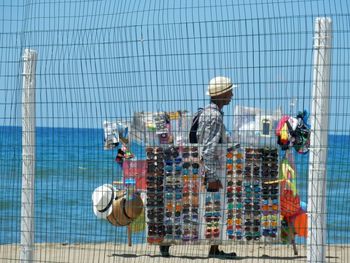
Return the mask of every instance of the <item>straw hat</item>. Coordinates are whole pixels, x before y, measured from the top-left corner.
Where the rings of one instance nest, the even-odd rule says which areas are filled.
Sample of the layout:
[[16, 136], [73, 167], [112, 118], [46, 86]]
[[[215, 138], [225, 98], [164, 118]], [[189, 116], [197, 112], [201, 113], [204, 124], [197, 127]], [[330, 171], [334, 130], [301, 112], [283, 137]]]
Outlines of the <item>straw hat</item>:
[[92, 194], [93, 210], [95, 214], [98, 218], [105, 219], [112, 213], [112, 209], [113, 209], [112, 205], [114, 198], [115, 195], [114, 190], [112, 185], [108, 184], [104, 184], [104, 185], [97, 187]]
[[211, 96], [211, 97], [220, 95], [225, 93], [231, 90], [237, 86], [233, 84], [230, 78], [221, 76], [219, 76], [210, 80], [208, 87], [207, 95]]

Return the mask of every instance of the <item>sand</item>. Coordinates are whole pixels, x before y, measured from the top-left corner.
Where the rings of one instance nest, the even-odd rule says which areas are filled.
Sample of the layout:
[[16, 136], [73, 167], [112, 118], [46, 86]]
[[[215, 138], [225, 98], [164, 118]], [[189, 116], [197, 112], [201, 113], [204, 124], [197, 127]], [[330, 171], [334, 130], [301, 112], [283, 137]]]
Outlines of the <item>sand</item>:
[[[126, 244], [114, 244], [110, 243], [94, 244], [52, 244], [54, 243], [45, 244], [41, 243], [36, 245], [35, 254], [35, 262], [69, 262], [74, 263], [107, 262], [126, 262], [130, 263], [135, 262], [145, 263], [158, 262], [172, 262], [176, 263], [189, 262], [193, 263], [200, 262], [223, 262], [232, 260], [212, 259], [207, 257], [209, 245], [190, 245], [186, 246], [180, 245], [171, 247], [170, 252], [173, 255], [169, 258], [160, 257], [157, 246], [145, 244], [137, 244], [130, 247]], [[294, 255], [292, 247], [287, 245], [232, 244], [219, 246], [226, 251], [234, 251], [238, 253], [237, 261], [242, 262], [306, 262], [306, 247], [303, 245], [297, 245], [299, 255]], [[350, 262], [350, 245], [328, 245], [326, 249], [326, 262]], [[0, 262], [18, 262], [19, 258], [19, 244], [0, 245]]]

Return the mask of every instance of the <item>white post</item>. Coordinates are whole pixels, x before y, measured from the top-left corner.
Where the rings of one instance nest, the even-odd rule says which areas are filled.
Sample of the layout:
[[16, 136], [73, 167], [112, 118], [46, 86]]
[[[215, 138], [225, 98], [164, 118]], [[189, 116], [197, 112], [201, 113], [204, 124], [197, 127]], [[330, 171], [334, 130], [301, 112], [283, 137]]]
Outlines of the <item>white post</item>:
[[327, 213], [326, 206], [326, 184], [327, 162], [329, 115], [330, 75], [331, 49], [331, 42], [332, 38], [331, 31], [331, 19], [327, 17], [318, 17], [315, 22], [314, 53], [313, 85], [311, 117], [310, 121], [311, 127], [311, 141], [309, 167], [308, 192], [308, 227], [307, 250], [307, 260], [309, 263], [314, 262], [325, 262]]
[[22, 111], [22, 185], [21, 208], [21, 239], [20, 262], [32, 262], [34, 258], [34, 190], [35, 168], [35, 149], [36, 143], [35, 139], [36, 129], [35, 92], [35, 75], [37, 55], [36, 51], [25, 48], [23, 58], [24, 62], [23, 71]]

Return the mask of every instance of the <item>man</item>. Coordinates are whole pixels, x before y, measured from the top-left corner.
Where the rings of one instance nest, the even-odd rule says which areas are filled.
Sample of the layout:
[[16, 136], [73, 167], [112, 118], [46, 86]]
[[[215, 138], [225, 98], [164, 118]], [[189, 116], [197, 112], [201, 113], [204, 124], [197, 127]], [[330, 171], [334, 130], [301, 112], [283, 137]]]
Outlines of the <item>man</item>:
[[[205, 183], [208, 192], [218, 192], [223, 186], [223, 180], [225, 176], [226, 158], [226, 152], [228, 140], [225, 127], [223, 121], [223, 114], [222, 110], [224, 106], [229, 104], [233, 96], [233, 88], [236, 87], [229, 78], [220, 76], [212, 79], [209, 84], [207, 94], [211, 97], [209, 105], [205, 107], [199, 118], [197, 133], [197, 138], [201, 157], [204, 165], [205, 173]], [[209, 252], [209, 257], [236, 258], [236, 253], [225, 253], [224, 251], [220, 250], [218, 245], [211, 245]]]
[[[222, 187], [221, 177], [225, 176], [226, 148], [227, 139], [226, 132], [223, 122], [223, 114], [222, 110], [223, 106], [228, 105], [233, 97], [233, 93], [232, 89], [235, 87], [229, 78], [225, 77], [215, 77], [210, 81], [207, 94], [211, 97], [210, 104], [204, 109], [199, 118], [197, 133], [197, 139], [200, 150], [201, 157], [203, 161], [205, 169], [205, 181], [208, 192], [218, 192]], [[218, 245], [211, 245], [209, 252], [209, 257], [234, 258], [236, 257], [236, 253], [226, 253], [220, 250], [219, 249]], [[160, 246], [161, 255], [165, 257], [169, 257], [169, 246]]]

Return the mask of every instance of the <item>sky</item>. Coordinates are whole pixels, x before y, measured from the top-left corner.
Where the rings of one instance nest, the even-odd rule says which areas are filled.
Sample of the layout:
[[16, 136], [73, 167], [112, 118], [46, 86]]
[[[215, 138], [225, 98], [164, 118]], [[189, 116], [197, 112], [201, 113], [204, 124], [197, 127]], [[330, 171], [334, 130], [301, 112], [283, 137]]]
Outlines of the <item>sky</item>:
[[294, 115], [302, 109], [311, 110], [314, 23], [316, 16], [330, 16], [333, 22], [332, 56], [331, 60], [330, 133], [350, 134], [349, 75], [350, 48], [349, 33], [350, 10], [347, 1], [329, 1], [307, 0], [303, 1], [231, 0], [172, 1], [148, 0], [113, 1], [89, 0], [34, 1], [4, 0], [0, 5], [0, 125], [21, 125], [22, 58], [24, 47], [38, 51], [36, 81], [37, 125], [55, 127], [101, 128], [103, 120], [131, 119], [135, 111], [166, 111], [187, 110], [192, 112], [209, 102], [205, 93], [209, 79], [219, 75], [229, 76], [238, 85], [233, 102], [225, 110], [225, 122], [228, 129], [232, 128], [234, 107], [238, 105], [260, 108], [267, 112], [272, 112], [279, 108], [286, 114]]

